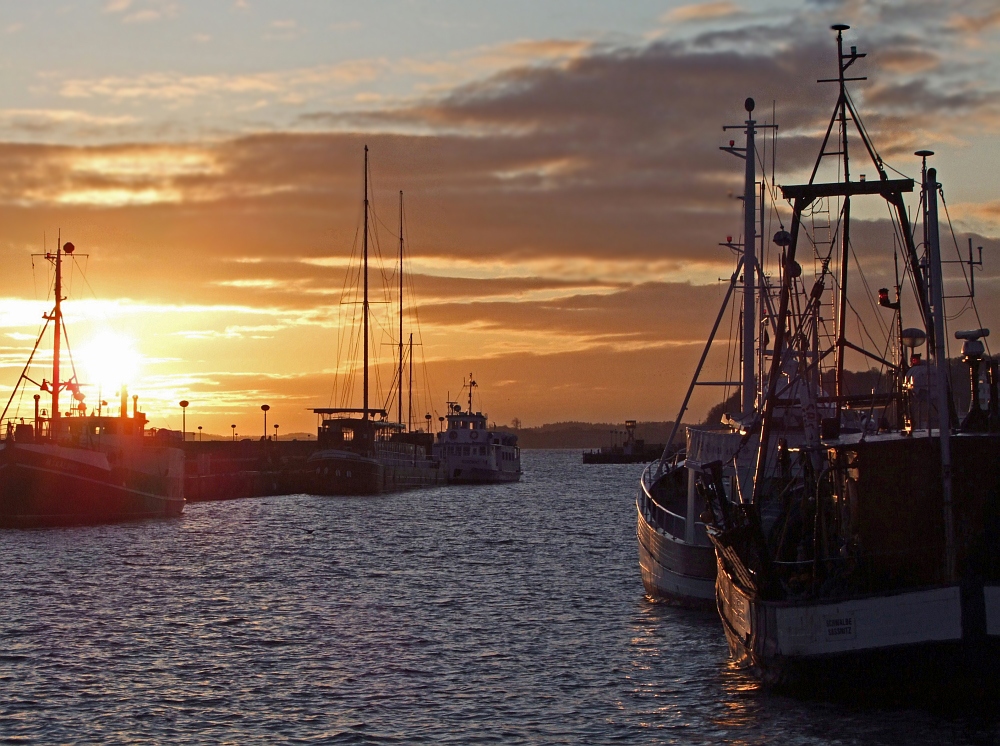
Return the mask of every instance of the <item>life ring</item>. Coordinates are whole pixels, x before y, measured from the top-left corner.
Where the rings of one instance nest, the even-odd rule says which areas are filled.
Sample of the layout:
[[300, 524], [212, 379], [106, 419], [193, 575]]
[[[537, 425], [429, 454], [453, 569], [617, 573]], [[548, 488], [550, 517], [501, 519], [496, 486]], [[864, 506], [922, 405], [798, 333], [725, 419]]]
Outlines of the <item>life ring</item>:
[[457, 439], [458, 436], [457, 431], [453, 430], [449, 432], [449, 437], [452, 441], [453, 440]]
[[470, 434], [470, 439], [474, 440], [478, 439], [479, 436], [478, 431], [473, 430]]

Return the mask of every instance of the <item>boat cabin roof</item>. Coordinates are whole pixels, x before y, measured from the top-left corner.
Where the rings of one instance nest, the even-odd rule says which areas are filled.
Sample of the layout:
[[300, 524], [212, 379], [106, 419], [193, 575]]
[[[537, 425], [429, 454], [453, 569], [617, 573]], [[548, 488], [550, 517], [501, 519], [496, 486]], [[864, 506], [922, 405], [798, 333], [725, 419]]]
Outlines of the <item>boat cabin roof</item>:
[[[339, 427], [358, 431], [367, 422], [368, 426], [376, 430], [404, 430], [405, 426], [401, 423], [385, 420], [389, 413], [383, 409], [371, 408], [367, 410], [369, 417], [367, 421], [363, 418], [365, 408], [312, 408], [313, 413], [321, 415], [323, 427]], [[342, 416], [343, 415], [363, 415], [359, 417]], [[383, 419], [375, 419], [376, 415]]]

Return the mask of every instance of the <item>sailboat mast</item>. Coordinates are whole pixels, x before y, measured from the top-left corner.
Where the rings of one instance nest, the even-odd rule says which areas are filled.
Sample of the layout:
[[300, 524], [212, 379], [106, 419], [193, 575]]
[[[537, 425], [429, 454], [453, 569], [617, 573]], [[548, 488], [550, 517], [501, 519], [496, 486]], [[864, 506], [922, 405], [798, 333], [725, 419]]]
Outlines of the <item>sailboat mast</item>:
[[413, 334], [411, 332], [409, 338], [409, 382], [408, 413], [408, 417], [407, 424], [408, 430], [412, 430], [413, 410], [413, 357], [412, 353], [413, 345]]
[[368, 187], [368, 145], [364, 146], [364, 195], [363, 260], [364, 287], [363, 308], [363, 333], [364, 337], [363, 350], [363, 421], [367, 423], [369, 416], [369, 289], [368, 266], [368, 214], [369, 210]]
[[937, 191], [940, 185], [936, 182], [936, 169], [931, 168], [926, 171], [924, 194], [928, 218], [928, 259], [930, 278], [930, 298], [933, 311], [933, 336], [929, 341], [933, 346], [936, 376], [931, 378], [930, 393], [936, 396], [937, 416], [939, 431], [941, 462], [946, 562], [948, 580], [954, 582], [956, 575], [956, 562], [954, 538], [954, 520], [952, 502], [952, 469], [950, 449], [950, 405], [949, 367], [944, 325], [944, 294], [939, 236], [937, 200]]
[[50, 427], [50, 435], [54, 440], [57, 435], [60, 412], [59, 398], [60, 388], [60, 357], [62, 322], [61, 304], [62, 300], [62, 271], [61, 267], [62, 259], [61, 232], [57, 239], [57, 250], [55, 256], [55, 298], [54, 321], [53, 363], [52, 382], [52, 413]]
[[399, 196], [399, 335], [398, 358], [398, 415], [397, 419], [402, 425], [402, 404], [403, 384], [402, 380], [403, 364], [403, 254], [404, 247], [403, 234], [403, 193], [400, 189]]
[[752, 118], [754, 103], [753, 98], [747, 98], [745, 104], [748, 115], [746, 122], [745, 180], [744, 203], [744, 252], [743, 273], [744, 277], [743, 302], [741, 409], [744, 415], [751, 413], [754, 407], [756, 389], [755, 368], [756, 358], [755, 354], [756, 304], [755, 291], [756, 285], [756, 189], [754, 128], [755, 122]]
[[[841, 255], [836, 364], [835, 393], [837, 400], [836, 410], [838, 423], [841, 417], [843, 397], [846, 393], [844, 388], [845, 344], [847, 309], [848, 269], [850, 245], [850, 196], [845, 194], [844, 199], [841, 230]], [[834, 27], [837, 31], [839, 88], [838, 108], [841, 131], [841, 150], [843, 161], [843, 173], [844, 183], [850, 182], [847, 118], [847, 98], [844, 59], [850, 60], [849, 64], [853, 63], [853, 56], [849, 55], [845, 58], [843, 51], [843, 31], [847, 29], [839, 26]]]

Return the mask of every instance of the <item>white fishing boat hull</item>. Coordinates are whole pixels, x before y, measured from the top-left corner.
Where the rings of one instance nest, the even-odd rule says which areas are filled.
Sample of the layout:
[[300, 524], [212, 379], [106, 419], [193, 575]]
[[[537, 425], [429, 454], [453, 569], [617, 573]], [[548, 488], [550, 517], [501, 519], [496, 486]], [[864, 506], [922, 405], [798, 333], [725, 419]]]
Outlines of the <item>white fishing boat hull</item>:
[[639, 563], [643, 583], [646, 593], [653, 598], [697, 607], [710, 608], [715, 599], [714, 554], [711, 548], [688, 545], [655, 528], [648, 523], [641, 508], [637, 502], [637, 531]]
[[[662, 483], [651, 485], [652, 471], [649, 467], [642, 476], [636, 499], [637, 521], [637, 539], [640, 569], [644, 587], [649, 597], [692, 607], [710, 608], [714, 605], [716, 564], [714, 550], [705, 531], [705, 526], [694, 518], [694, 501], [682, 494], [675, 494], [677, 490], [663, 489]], [[666, 500], [679, 512], [674, 512], [653, 498], [653, 493], [660, 494], [660, 500]], [[693, 525], [688, 531], [688, 517], [680, 514], [681, 508], [673, 503], [682, 503]], [[661, 480], [677, 479], [683, 472], [662, 475]]]
[[989, 675], [1000, 660], [1000, 585], [964, 589], [956, 585], [907, 590], [895, 594], [853, 598], [821, 603], [768, 602], [753, 598], [743, 590], [720, 561], [716, 584], [716, 601], [733, 660], [741, 667], [752, 669], [766, 684], [785, 685], [820, 679], [835, 683], [863, 672], [873, 677], [884, 676], [894, 681], [902, 668], [923, 679], [929, 672], [969, 677]]

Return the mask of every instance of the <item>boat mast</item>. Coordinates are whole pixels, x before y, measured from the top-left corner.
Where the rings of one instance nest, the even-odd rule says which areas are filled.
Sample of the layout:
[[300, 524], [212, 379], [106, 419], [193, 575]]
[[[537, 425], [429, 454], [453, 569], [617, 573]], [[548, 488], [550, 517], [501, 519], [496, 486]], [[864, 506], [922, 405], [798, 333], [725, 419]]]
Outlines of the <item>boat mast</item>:
[[60, 357], [62, 322], [61, 303], [63, 299], [62, 294], [62, 258], [61, 231], [57, 238], [57, 248], [55, 256], [55, 306], [53, 316], [54, 325], [52, 399], [52, 413], [50, 427], [50, 437], [54, 440], [57, 436], [60, 414], [59, 396], [60, 392]]
[[470, 373], [469, 380], [468, 408], [468, 413], [471, 415], [473, 411], [473, 388], [478, 384], [473, 380], [472, 373]]
[[[839, 293], [835, 393], [837, 398], [836, 416], [840, 423], [844, 394], [844, 378], [847, 302], [848, 270], [850, 243], [850, 195], [846, 194], [844, 198], [842, 217], [840, 283]], [[838, 24], [832, 27], [837, 31], [839, 96], [838, 101], [838, 114], [841, 130], [841, 151], [843, 162], [843, 179], [846, 184], [850, 181], [847, 118], [847, 97], [845, 71], [860, 56], [853, 47], [852, 53], [845, 56], [843, 52], [843, 31], [850, 27], [844, 24]]]
[[[755, 135], [757, 128], [777, 130], [776, 123], [760, 125], [751, 117], [756, 104], [752, 98], [746, 98], [744, 105], [748, 117], [742, 125], [724, 125], [722, 130], [743, 129], [746, 136], [745, 148], [736, 147], [735, 141], [731, 140], [729, 146], [721, 149], [745, 160], [743, 251], [740, 264], [743, 269], [743, 295], [741, 359], [741, 412], [744, 417], [754, 412], [757, 391], [756, 378], [757, 359], [756, 348], [757, 326], [757, 302], [756, 291], [758, 278], [763, 278], [758, 271], [757, 252], [756, 208], [757, 200]], [[761, 187], [761, 220], [763, 220], [763, 181]], [[736, 248], [728, 239], [725, 246]]]
[[402, 380], [403, 364], [403, 252], [404, 248], [403, 233], [403, 193], [400, 189], [399, 196], [399, 334], [398, 357], [398, 415], [397, 419], [402, 425], [402, 402], [403, 384]]
[[369, 289], [368, 266], [368, 213], [369, 209], [368, 188], [368, 145], [364, 146], [364, 206], [363, 251], [364, 294], [363, 301], [363, 332], [364, 336], [363, 351], [363, 422], [367, 423], [369, 418]]
[[744, 416], [753, 412], [756, 392], [755, 355], [756, 301], [755, 297], [756, 267], [756, 191], [754, 127], [755, 121], [751, 118], [755, 103], [752, 98], [746, 98], [745, 107], [748, 114], [746, 122], [745, 179], [744, 202], [743, 326], [742, 352], [741, 409]]
[[412, 411], [413, 367], [413, 357], [412, 353], [413, 345], [413, 334], [410, 332], [409, 339], [409, 364], [408, 415], [407, 426], [408, 430], [412, 430]]
[[933, 316], [933, 337], [928, 341], [932, 344], [936, 370], [936, 380], [930, 378], [932, 390], [936, 388], [937, 409], [941, 457], [946, 560], [946, 569], [949, 582], [954, 581], [956, 568], [952, 503], [952, 484], [950, 442], [950, 397], [949, 374], [944, 325], [944, 298], [938, 222], [936, 168], [927, 169], [923, 188], [928, 220], [927, 226], [930, 282], [930, 298]]

